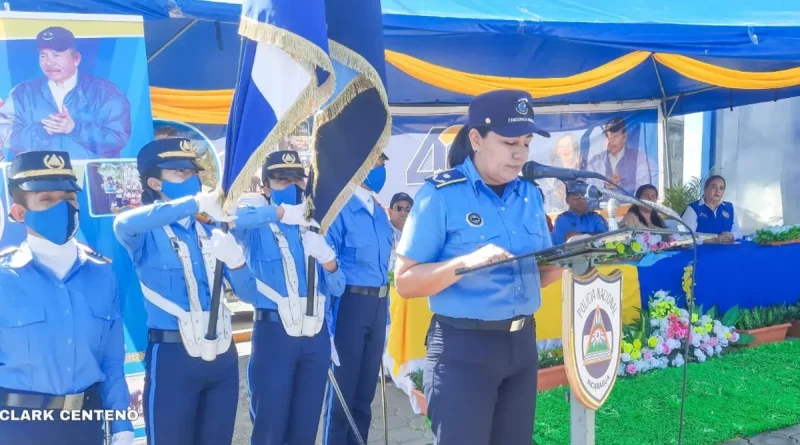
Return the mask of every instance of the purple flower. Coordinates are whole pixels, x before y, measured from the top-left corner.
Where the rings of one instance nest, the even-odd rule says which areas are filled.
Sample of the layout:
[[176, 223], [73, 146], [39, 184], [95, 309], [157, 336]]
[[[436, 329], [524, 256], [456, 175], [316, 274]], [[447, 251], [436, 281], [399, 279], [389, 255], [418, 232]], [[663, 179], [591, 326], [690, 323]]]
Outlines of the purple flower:
[[635, 365], [633, 364], [628, 364], [626, 367], [626, 372], [629, 374], [635, 374], [637, 371], [637, 369]]

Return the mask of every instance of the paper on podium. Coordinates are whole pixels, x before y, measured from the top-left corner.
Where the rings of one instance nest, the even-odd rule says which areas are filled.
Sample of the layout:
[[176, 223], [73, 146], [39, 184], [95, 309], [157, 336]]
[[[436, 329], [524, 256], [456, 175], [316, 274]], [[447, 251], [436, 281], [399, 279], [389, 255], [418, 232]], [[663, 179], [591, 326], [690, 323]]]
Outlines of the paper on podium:
[[[516, 263], [524, 269], [536, 264], [541, 265], [551, 264], [555, 265], [566, 266], [577, 258], [589, 259], [595, 264], [619, 260], [617, 250], [605, 247], [610, 243], [626, 243], [640, 238], [645, 235], [663, 237], [671, 240], [658, 251], [672, 250], [686, 246], [686, 237], [692, 238], [688, 234], [672, 230], [660, 229], [639, 229], [625, 228], [590, 236], [586, 235], [574, 237], [566, 243], [541, 250], [515, 256], [499, 261], [475, 267], [458, 269], [455, 275], [464, 275], [480, 271], [489, 272], [497, 268], [506, 268]], [[639, 258], [652, 251], [647, 249], [640, 252]]]

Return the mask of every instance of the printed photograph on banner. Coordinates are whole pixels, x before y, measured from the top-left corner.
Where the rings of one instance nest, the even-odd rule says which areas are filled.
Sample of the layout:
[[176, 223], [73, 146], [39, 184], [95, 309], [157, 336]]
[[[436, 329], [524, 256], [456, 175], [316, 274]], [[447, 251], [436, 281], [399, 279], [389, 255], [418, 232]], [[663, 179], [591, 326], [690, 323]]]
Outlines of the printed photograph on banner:
[[142, 187], [135, 160], [105, 160], [96, 162], [90, 162], [86, 164], [86, 177], [88, 200], [90, 204], [90, 216], [95, 217], [113, 216], [126, 209], [141, 206]]
[[145, 427], [143, 405], [144, 407], [144, 388], [145, 376], [144, 372], [139, 374], [132, 374], [126, 375], [126, 380], [128, 387], [130, 398], [130, 402], [129, 409], [135, 411], [139, 414], [137, 419], [133, 423], [134, 429], [142, 428]]
[[199, 173], [202, 184], [210, 189], [215, 188], [221, 176], [221, 169], [220, 154], [215, 147], [215, 144], [211, 138], [207, 136], [205, 132], [193, 125], [181, 122], [155, 119], [153, 123], [155, 139], [172, 138], [186, 138], [191, 140], [198, 156], [198, 162], [204, 170]]
[[[569, 168], [600, 173], [631, 194], [642, 184], [658, 184], [657, 110], [645, 110], [613, 113], [582, 113], [536, 114], [536, 125], [552, 133], [550, 138], [535, 136], [530, 144], [529, 160], [556, 167]], [[465, 115], [449, 115], [415, 116], [402, 115], [393, 117], [392, 135], [386, 153], [390, 159], [387, 163], [387, 183], [378, 198], [388, 201], [394, 193], [403, 192], [413, 196], [426, 179], [436, 172], [447, 169], [447, 155], [456, 135], [466, 121]], [[561, 181], [553, 179], [542, 179], [537, 182], [545, 197], [545, 210], [549, 213], [559, 213], [567, 210], [565, 185]], [[614, 187], [598, 181], [588, 181], [599, 187]]]
[[73, 20], [56, 19], [54, 15], [22, 15], [0, 11], [0, 27], [6, 30], [0, 37], [0, 64], [5, 64], [6, 76], [0, 76], [0, 146], [4, 160], [9, 161], [19, 153], [32, 150], [59, 150], [68, 152], [73, 162], [83, 160], [132, 157], [149, 139], [136, 127], [150, 121], [149, 84], [145, 60], [131, 56], [144, 51], [143, 25], [141, 19], [129, 18], [113, 21]]

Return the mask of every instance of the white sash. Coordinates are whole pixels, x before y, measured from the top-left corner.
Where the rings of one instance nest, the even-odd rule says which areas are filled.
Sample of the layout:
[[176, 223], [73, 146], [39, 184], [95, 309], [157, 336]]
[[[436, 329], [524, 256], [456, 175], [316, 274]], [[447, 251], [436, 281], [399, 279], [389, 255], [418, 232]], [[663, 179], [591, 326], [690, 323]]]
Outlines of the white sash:
[[[299, 297], [299, 281], [295, 262], [285, 236], [274, 222], [269, 225], [281, 253], [284, 276], [288, 295], [285, 298], [265, 283], [256, 278], [256, 284], [259, 292], [277, 305], [279, 314], [284, 328], [288, 335], [294, 337], [312, 337], [319, 333], [324, 323], [326, 297], [317, 291], [316, 280], [313, 288], [316, 293], [314, 315], [310, 316], [306, 315], [307, 297]], [[304, 256], [307, 262], [309, 256]]]
[[[231, 313], [220, 297], [220, 309], [218, 315], [217, 340], [207, 340], [205, 337], [211, 312], [202, 310], [198, 294], [198, 286], [192, 266], [191, 256], [187, 245], [177, 237], [169, 225], [162, 228], [166, 233], [181, 262], [189, 300], [190, 308], [189, 312], [184, 311], [181, 307], [152, 290], [140, 281], [141, 288], [146, 299], [153, 304], [178, 319], [180, 334], [185, 348], [188, 354], [193, 357], [201, 357], [207, 361], [211, 361], [228, 350], [232, 341], [232, 332]], [[195, 222], [195, 227], [203, 257], [209, 291], [213, 291], [212, 287], [217, 259], [210, 251], [210, 241], [203, 227], [199, 222]]]

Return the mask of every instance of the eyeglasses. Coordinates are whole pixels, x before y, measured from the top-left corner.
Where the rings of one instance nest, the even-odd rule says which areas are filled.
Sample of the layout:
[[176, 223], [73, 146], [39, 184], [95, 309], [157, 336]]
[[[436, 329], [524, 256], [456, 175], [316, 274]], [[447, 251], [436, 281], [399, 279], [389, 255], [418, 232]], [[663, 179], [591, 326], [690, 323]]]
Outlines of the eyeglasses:
[[410, 206], [395, 206], [395, 210], [397, 211], [404, 212], [410, 212], [410, 211], [412, 207]]

